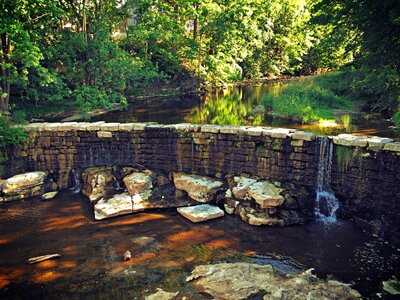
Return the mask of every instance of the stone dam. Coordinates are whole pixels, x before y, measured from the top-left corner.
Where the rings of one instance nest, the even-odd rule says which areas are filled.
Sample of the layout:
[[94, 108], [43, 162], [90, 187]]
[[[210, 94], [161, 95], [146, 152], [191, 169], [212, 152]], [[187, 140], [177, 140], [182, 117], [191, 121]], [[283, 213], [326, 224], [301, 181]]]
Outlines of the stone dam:
[[[52, 183], [50, 190], [70, 188], [81, 180], [80, 174], [90, 167], [102, 167], [131, 166], [151, 170], [168, 178], [180, 174], [190, 174], [214, 179], [229, 187], [231, 192], [233, 184], [245, 186], [263, 180], [273, 183], [284, 191], [285, 202], [278, 210], [285, 225], [300, 223], [313, 219], [317, 199], [326, 192], [337, 200], [339, 204], [337, 212], [339, 218], [351, 219], [365, 230], [375, 235], [398, 238], [400, 234], [400, 221], [397, 216], [400, 210], [400, 143], [387, 138], [343, 134], [332, 137], [320, 137], [308, 132], [281, 128], [181, 124], [165, 125], [150, 123], [86, 123], [73, 122], [69, 123], [33, 123], [24, 127], [30, 137], [25, 144], [7, 149], [8, 160], [1, 164], [1, 177], [5, 178], [25, 172], [44, 171]], [[216, 203], [225, 205], [226, 211], [236, 208], [234, 197], [227, 195], [225, 188], [224, 194], [216, 196]], [[238, 213], [251, 224], [246, 214], [250, 208], [245, 205]], [[277, 214], [275, 206], [261, 205], [271, 215]], [[0, 201], [10, 201], [3, 193], [0, 197]], [[262, 224], [273, 225], [282, 223], [276, 222]], [[293, 216], [295, 210], [301, 214]]]

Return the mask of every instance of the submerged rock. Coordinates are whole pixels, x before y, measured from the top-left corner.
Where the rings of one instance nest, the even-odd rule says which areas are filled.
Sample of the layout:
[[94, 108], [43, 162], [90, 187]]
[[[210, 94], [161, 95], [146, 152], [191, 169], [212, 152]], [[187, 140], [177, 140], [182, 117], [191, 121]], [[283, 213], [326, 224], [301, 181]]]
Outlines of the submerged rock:
[[223, 182], [209, 177], [195, 175], [191, 175], [183, 173], [174, 173], [173, 176], [174, 183], [176, 188], [180, 190], [183, 190], [188, 193], [189, 197], [196, 201], [203, 203], [209, 202], [213, 200], [216, 193], [223, 186]]
[[223, 217], [225, 212], [218, 207], [207, 204], [202, 204], [204, 205], [199, 205], [187, 207], [181, 207], [177, 209], [178, 213], [179, 213], [186, 218], [195, 223], [209, 220], [221, 217]]
[[197, 266], [186, 280], [192, 283], [199, 292], [204, 292], [210, 295], [216, 299], [246, 299], [253, 295], [260, 294], [264, 295], [264, 300], [305, 299], [361, 299], [361, 295], [355, 290], [345, 284], [331, 280], [327, 281], [318, 279], [308, 271], [300, 274], [288, 275], [282, 275], [274, 270], [271, 265], [262, 265], [247, 263], [222, 263], [211, 265], [203, 265]]
[[149, 295], [145, 297], [145, 300], [171, 300], [176, 298], [179, 293], [180, 292], [167, 292], [159, 288], [158, 288], [156, 293]]
[[82, 173], [83, 185], [82, 193], [88, 197], [91, 202], [95, 202], [100, 199], [104, 197], [108, 194], [114, 190], [114, 183], [117, 179], [114, 177], [112, 167], [92, 167], [87, 169]]
[[40, 171], [35, 172], [30, 172], [16, 175], [7, 179], [2, 181], [2, 189], [3, 197], [4, 201], [8, 201], [27, 198], [30, 197], [42, 195], [45, 191], [45, 187], [47, 174], [48, 173]]

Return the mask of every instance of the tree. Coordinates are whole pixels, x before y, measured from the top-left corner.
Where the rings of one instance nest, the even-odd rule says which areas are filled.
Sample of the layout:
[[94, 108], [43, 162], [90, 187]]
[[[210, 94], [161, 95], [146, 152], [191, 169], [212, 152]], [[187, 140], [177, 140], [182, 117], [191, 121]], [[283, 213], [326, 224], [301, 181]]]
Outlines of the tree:
[[43, 55], [39, 45], [39, 40], [43, 39], [49, 29], [57, 25], [61, 12], [56, 2], [43, 0], [3, 0], [0, 5], [0, 31], [1, 43], [0, 62], [1, 82], [0, 112], [7, 113], [9, 110], [9, 102], [11, 91], [11, 85], [15, 83], [23, 84], [27, 82], [29, 73], [34, 70], [44, 77], [47, 75], [46, 69], [41, 65]]

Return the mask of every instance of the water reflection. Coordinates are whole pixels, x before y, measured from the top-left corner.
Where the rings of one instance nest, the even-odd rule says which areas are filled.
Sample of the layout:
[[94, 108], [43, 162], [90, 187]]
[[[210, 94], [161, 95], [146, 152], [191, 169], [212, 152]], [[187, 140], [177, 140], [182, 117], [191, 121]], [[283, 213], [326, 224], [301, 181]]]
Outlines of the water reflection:
[[[319, 134], [328, 135], [333, 135], [341, 133], [351, 133], [397, 137], [398, 133], [391, 127], [392, 123], [379, 116], [368, 116], [360, 112], [340, 109], [315, 106], [310, 108], [309, 114], [319, 111], [322, 115], [313, 122], [304, 122], [305, 117], [298, 117], [279, 115], [272, 108], [283, 104], [271, 105], [270, 101], [279, 101], [279, 95], [290, 85], [299, 85], [299, 79], [294, 81], [278, 82], [248, 86], [231, 87], [210, 92], [200, 97], [195, 95], [143, 102], [138, 102], [130, 105], [127, 110], [109, 113], [92, 119], [94, 121], [125, 122], [156, 122], [162, 124], [169, 124], [186, 122], [200, 124], [233, 125], [268, 126], [277, 127], [298, 128]], [[289, 111], [296, 110], [298, 103], [294, 100], [293, 107], [282, 106]], [[269, 103], [263, 105], [263, 99], [269, 98]], [[307, 84], [306, 79], [301, 81]]]

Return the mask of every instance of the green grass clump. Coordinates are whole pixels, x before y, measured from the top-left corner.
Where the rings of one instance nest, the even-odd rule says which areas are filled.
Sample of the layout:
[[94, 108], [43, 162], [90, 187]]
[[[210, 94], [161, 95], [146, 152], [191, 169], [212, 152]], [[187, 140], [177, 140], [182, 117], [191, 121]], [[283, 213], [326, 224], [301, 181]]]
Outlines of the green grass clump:
[[352, 107], [352, 102], [345, 97], [336, 94], [330, 86], [334, 83], [332, 78], [328, 76], [324, 78], [321, 76], [311, 79], [307, 79], [300, 82], [290, 83], [282, 89], [280, 93], [275, 95], [269, 94], [265, 96], [262, 100], [263, 105], [274, 115], [287, 118], [299, 120], [306, 123], [328, 119], [334, 119], [334, 110], [338, 109], [343, 110], [350, 110]]

